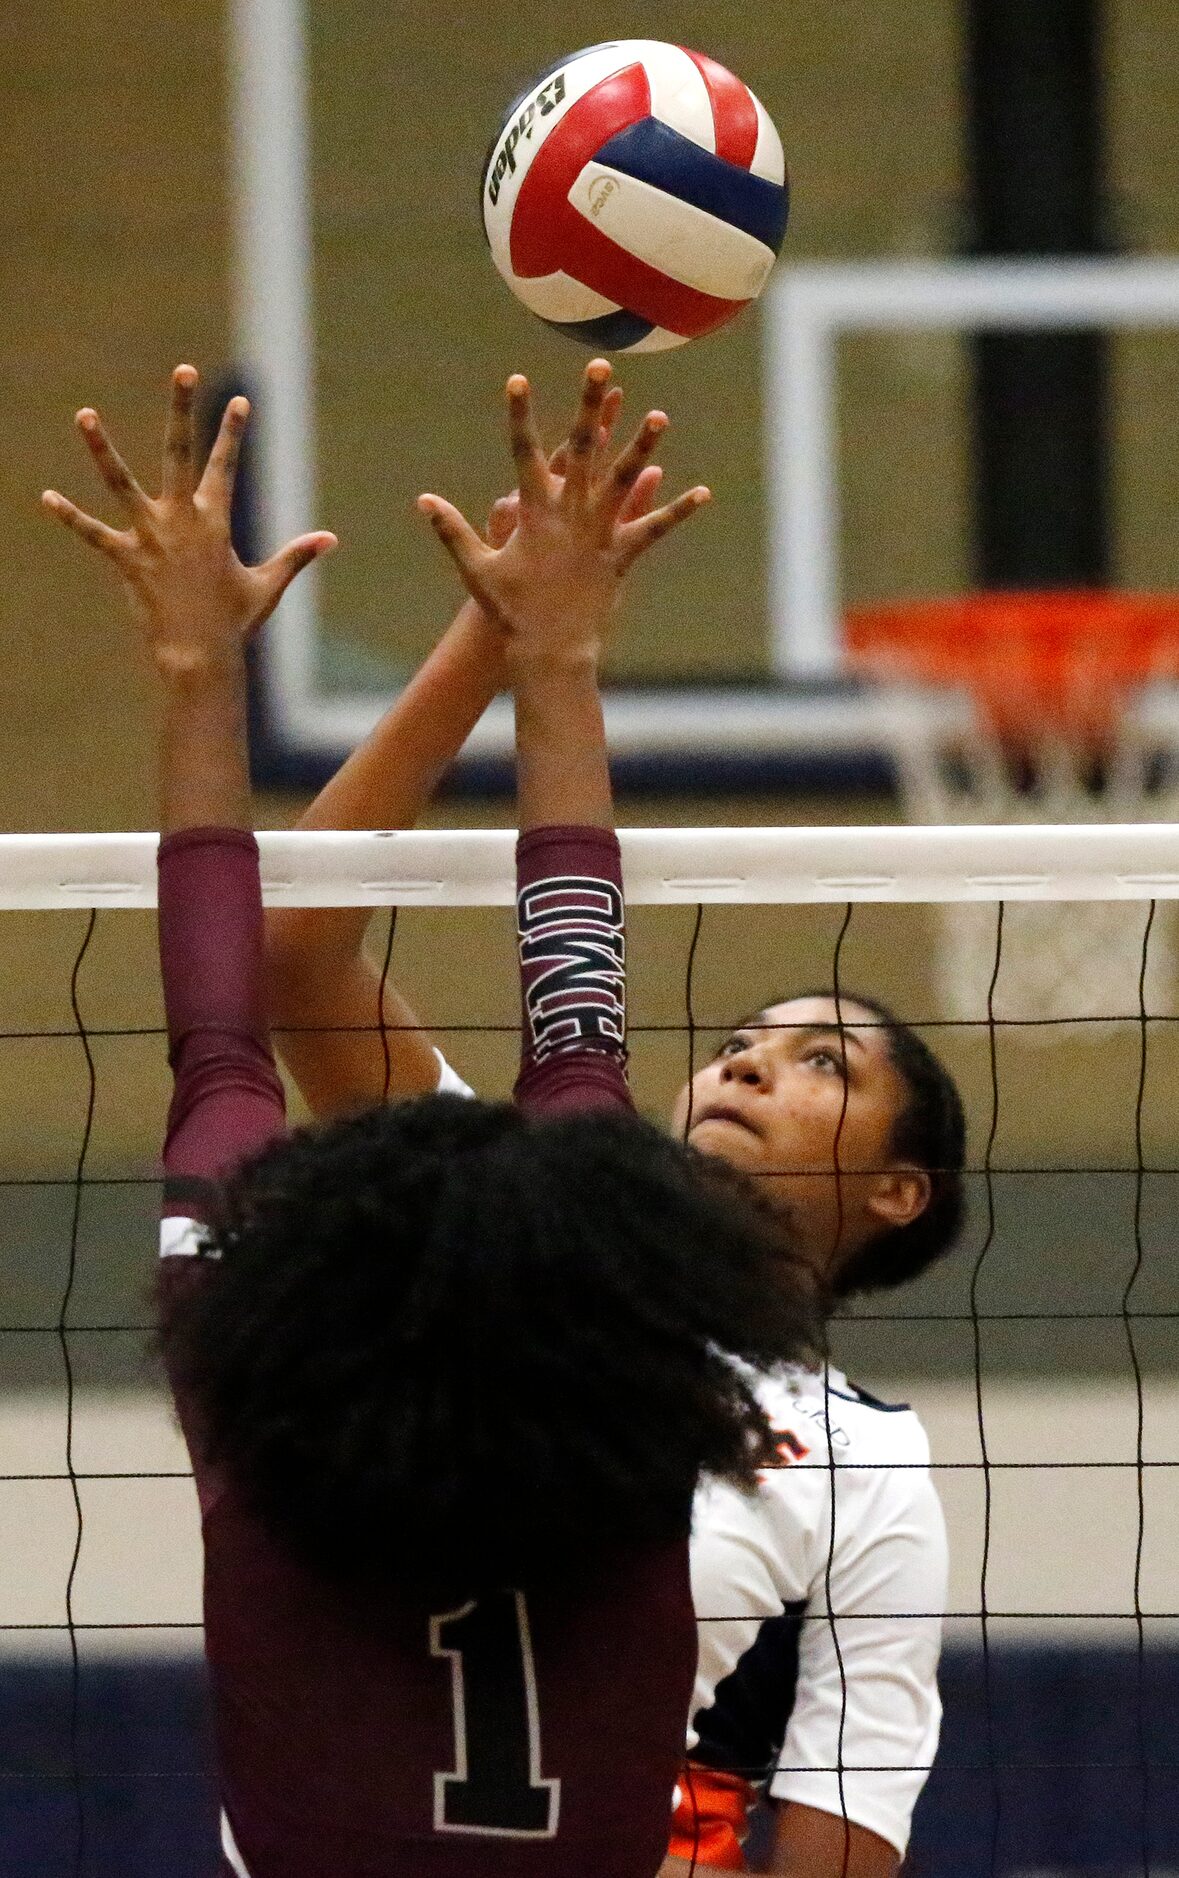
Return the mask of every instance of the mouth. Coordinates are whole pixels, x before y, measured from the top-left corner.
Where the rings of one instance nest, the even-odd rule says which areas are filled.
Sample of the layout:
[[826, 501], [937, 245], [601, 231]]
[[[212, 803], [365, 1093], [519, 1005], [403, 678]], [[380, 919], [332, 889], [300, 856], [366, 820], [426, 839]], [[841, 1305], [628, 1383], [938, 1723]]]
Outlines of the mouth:
[[691, 1131], [693, 1134], [698, 1127], [707, 1122], [724, 1122], [740, 1128], [746, 1132], [757, 1136], [758, 1132], [745, 1114], [735, 1107], [716, 1105], [706, 1109], [694, 1118]]

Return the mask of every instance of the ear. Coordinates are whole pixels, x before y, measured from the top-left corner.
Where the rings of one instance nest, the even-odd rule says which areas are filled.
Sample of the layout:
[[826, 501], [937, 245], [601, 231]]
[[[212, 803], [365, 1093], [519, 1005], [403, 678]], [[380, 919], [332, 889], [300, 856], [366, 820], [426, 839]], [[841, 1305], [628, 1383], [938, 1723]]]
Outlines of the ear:
[[867, 1212], [886, 1228], [893, 1229], [909, 1225], [924, 1213], [932, 1198], [932, 1180], [927, 1170], [902, 1164], [874, 1177], [867, 1205]]

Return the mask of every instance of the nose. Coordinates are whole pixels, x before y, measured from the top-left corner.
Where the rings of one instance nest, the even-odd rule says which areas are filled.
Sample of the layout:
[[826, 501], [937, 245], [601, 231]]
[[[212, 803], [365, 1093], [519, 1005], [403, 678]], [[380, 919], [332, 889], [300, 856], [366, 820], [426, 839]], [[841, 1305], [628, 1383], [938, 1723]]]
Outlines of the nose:
[[762, 1090], [768, 1087], [769, 1079], [766, 1066], [753, 1050], [743, 1050], [739, 1055], [727, 1057], [722, 1063], [721, 1079], [724, 1084], [738, 1083]]

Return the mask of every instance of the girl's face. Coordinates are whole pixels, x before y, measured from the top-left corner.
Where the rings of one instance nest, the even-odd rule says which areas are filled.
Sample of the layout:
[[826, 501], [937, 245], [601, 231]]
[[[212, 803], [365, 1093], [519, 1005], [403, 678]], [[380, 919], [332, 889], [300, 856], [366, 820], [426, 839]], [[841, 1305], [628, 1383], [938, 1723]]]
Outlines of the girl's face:
[[833, 998], [808, 996], [772, 1006], [732, 1033], [712, 1060], [680, 1094], [673, 1114], [674, 1131], [697, 1148], [764, 1182], [771, 1198], [788, 1217], [803, 1251], [828, 1275], [876, 1234], [915, 1219], [929, 1202], [929, 1174], [897, 1159], [891, 1148], [893, 1125], [906, 1097], [905, 1085], [890, 1059], [887, 1030], [864, 1007], [842, 1000], [842, 1032]]

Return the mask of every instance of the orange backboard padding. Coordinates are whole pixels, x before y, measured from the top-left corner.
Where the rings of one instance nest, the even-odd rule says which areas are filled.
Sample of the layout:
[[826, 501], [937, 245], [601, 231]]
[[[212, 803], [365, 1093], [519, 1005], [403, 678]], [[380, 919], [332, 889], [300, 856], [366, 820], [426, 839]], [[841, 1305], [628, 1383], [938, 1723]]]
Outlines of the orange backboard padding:
[[851, 669], [885, 681], [966, 688], [974, 695], [985, 726], [1005, 742], [1024, 743], [1053, 735], [1086, 747], [1107, 745], [1115, 734], [1128, 692], [1152, 679], [1179, 679], [1179, 596], [1082, 590], [1049, 592], [986, 592], [953, 599], [863, 606], [848, 610], [845, 638]]

